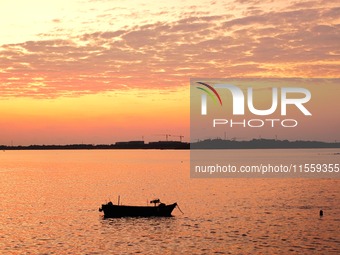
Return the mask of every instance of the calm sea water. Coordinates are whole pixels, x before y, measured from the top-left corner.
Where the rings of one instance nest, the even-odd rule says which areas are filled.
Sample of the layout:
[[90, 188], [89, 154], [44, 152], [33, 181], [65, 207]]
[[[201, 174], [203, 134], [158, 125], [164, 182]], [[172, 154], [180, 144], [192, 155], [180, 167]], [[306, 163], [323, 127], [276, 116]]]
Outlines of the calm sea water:
[[[340, 179], [190, 179], [189, 163], [189, 151], [102, 150], [87, 151], [0, 151], [0, 254], [340, 254]], [[148, 200], [159, 198], [166, 203], [178, 202], [183, 214], [176, 208], [171, 218], [136, 218], [104, 219], [98, 209], [101, 204], [110, 200], [116, 202], [119, 194], [123, 204], [146, 204]], [[325, 154], [340, 158], [339, 149], [327, 150], [282, 150], [282, 154], [301, 153], [301, 157]], [[239, 155], [246, 152], [240, 150], [231, 152]], [[319, 217], [319, 209], [324, 210], [324, 217]], [[269, 151], [263, 150], [263, 157]]]

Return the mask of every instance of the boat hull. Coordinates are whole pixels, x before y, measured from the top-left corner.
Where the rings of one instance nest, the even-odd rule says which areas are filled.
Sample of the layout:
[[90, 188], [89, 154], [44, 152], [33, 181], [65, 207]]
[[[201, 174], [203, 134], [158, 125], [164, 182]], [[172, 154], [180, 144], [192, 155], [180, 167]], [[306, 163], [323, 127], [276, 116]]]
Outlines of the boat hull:
[[103, 204], [99, 211], [104, 211], [104, 217], [107, 218], [130, 217], [170, 217], [173, 210], [177, 205], [177, 203], [171, 204], [169, 205], [161, 204], [157, 206], [133, 206], [115, 205], [111, 204], [113, 203], [109, 203], [107, 204]]

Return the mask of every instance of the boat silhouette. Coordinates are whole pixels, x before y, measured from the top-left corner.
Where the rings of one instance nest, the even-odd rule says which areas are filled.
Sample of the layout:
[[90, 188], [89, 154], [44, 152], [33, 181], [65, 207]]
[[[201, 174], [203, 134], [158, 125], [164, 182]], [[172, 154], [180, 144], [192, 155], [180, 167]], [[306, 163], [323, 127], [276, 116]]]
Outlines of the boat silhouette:
[[107, 218], [131, 217], [171, 217], [172, 212], [177, 205], [177, 203], [167, 205], [163, 203], [161, 203], [159, 199], [156, 199], [149, 202], [154, 206], [139, 206], [119, 205], [119, 201], [117, 205], [114, 205], [111, 201], [106, 204], [102, 204], [101, 208], [99, 208], [99, 212], [104, 212], [104, 217]]

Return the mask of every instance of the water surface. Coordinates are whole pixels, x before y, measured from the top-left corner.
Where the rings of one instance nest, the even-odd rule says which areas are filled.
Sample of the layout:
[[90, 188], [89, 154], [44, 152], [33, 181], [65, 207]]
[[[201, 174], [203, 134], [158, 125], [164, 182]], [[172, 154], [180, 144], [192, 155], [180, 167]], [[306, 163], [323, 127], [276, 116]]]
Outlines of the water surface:
[[[339, 179], [190, 179], [189, 163], [189, 151], [147, 150], [105, 150], [57, 151], [0, 151], [0, 254], [289, 254], [340, 254], [340, 183]], [[98, 209], [102, 203], [111, 200], [115, 203], [119, 194], [123, 204], [136, 204], [145, 205], [149, 199], [159, 198], [166, 203], [178, 202], [184, 214], [175, 208], [172, 218], [136, 218], [104, 219]], [[338, 150], [282, 150], [283, 154], [300, 153], [301, 157], [332, 153], [337, 157]], [[239, 150], [230, 152], [240, 155], [246, 151]], [[324, 217], [319, 217], [319, 209], [324, 209]], [[269, 152], [263, 149], [263, 158]]]

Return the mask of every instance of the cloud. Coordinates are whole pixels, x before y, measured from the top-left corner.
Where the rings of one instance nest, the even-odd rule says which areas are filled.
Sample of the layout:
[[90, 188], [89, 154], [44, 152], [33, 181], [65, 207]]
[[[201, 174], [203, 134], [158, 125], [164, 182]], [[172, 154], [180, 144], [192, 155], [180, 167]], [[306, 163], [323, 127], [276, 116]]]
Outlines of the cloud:
[[[2, 97], [21, 96], [43, 98], [52, 98], [62, 96], [78, 96], [86, 94], [126, 90], [133, 88], [166, 90], [188, 85], [190, 77], [259, 77], [269, 76], [328, 77], [338, 77], [340, 26], [337, 22], [339, 7], [318, 7], [308, 2], [300, 2], [277, 11], [260, 9], [251, 9], [246, 16], [234, 17], [230, 15], [212, 15], [202, 14], [198, 16], [186, 15], [174, 21], [162, 21], [111, 31], [99, 31], [91, 33], [85, 33], [65, 39], [52, 39], [4, 45], [0, 47], [0, 92]], [[61, 21], [55, 20], [56, 25]], [[259, 5], [260, 1], [253, 3]]]

